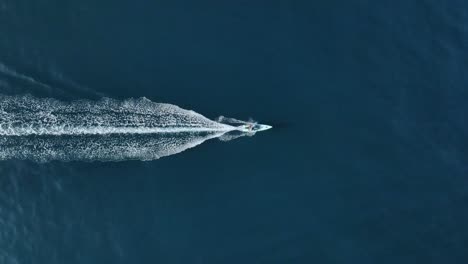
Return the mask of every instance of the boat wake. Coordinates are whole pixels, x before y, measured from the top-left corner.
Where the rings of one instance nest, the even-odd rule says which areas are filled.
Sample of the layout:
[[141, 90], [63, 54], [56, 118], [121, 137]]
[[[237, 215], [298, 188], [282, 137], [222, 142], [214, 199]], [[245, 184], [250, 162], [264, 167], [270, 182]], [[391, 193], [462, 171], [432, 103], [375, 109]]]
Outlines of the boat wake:
[[43, 162], [55, 160], [64, 161], [82, 160], [88, 161], [152, 160], [175, 154], [196, 146], [209, 139], [218, 138], [225, 140], [235, 138], [227, 136], [230, 132], [245, 133], [245, 125], [239, 126], [234, 126], [211, 120], [191, 110], [186, 110], [174, 105], [153, 102], [145, 98], [121, 100], [123, 101], [106, 98], [96, 101], [89, 101], [85, 100], [70, 102], [64, 102], [53, 99], [41, 99], [30, 96], [0, 96], [0, 160], [13, 159], [25, 159]]

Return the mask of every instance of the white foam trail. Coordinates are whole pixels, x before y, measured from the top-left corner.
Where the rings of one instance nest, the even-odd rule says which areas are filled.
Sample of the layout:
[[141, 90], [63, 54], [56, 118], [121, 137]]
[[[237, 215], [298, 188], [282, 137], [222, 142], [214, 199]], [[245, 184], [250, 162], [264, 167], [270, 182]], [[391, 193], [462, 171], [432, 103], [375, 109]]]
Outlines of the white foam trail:
[[32, 160], [38, 162], [46, 162], [54, 160], [63, 161], [112, 161], [135, 160], [154, 160], [163, 157], [173, 155], [194, 147], [209, 139], [216, 138], [224, 134], [226, 132], [184, 132], [186, 133], [142, 134], [125, 134], [99, 135], [31, 136], [20, 137], [16, 136], [0, 137], [0, 160], [15, 159], [19, 159]]
[[28, 159], [42, 162], [54, 160], [69, 161], [74, 160], [97, 161], [117, 161], [131, 159], [150, 160], [175, 154], [200, 144], [209, 139], [220, 137], [231, 131], [238, 131], [236, 127], [213, 121], [191, 110], [186, 110], [174, 105], [169, 104], [155, 103], [145, 98], [135, 99], [130, 99], [122, 101], [106, 98], [99, 101], [87, 101], [63, 102], [52, 99], [40, 99], [29, 96], [0, 96], [0, 160], [11, 159]]
[[164, 133], [193, 132], [218, 132], [235, 130], [235, 127], [213, 121], [195, 112], [183, 109], [177, 106], [169, 104], [155, 103], [145, 98], [135, 99], [130, 99], [122, 101], [106, 98], [96, 101], [77, 101], [70, 103], [66, 103], [52, 99], [40, 99], [29, 96], [0, 96], [0, 135], [7, 136], [52, 135], [81, 135], [90, 134], [94, 135], [117, 134], [141, 134]]

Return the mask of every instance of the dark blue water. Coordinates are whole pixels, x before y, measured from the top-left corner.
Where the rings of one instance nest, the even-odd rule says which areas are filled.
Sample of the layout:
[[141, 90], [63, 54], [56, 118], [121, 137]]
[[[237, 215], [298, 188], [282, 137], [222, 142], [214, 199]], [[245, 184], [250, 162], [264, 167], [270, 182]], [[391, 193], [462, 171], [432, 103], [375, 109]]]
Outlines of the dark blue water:
[[0, 0], [0, 90], [2, 94], [24, 94], [68, 100], [107, 96], [119, 99], [144, 96], [154, 101], [172, 103], [212, 118], [223, 115], [244, 119], [253, 118], [276, 128], [257, 135], [228, 142], [213, 140], [177, 155], [153, 161], [42, 163], [14, 160], [0, 162], [0, 263], [372, 263], [465, 263], [468, 259], [468, 166], [467, 120], [468, 82], [468, 4], [464, 1], [201, 1], [55, 0]]

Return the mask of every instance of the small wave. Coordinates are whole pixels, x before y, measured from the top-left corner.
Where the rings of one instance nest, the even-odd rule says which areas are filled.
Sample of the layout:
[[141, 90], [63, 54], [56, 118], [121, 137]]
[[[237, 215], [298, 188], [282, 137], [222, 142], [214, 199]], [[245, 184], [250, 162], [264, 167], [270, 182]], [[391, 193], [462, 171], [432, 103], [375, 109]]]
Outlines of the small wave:
[[78, 97], [97, 98], [101, 98], [105, 96], [104, 94], [83, 85], [77, 83], [70, 79], [65, 77], [64, 74], [57, 70], [55, 70], [53, 66], [39, 67], [42, 69], [49, 69], [41, 71], [45, 76], [44, 77], [48, 82], [39, 79], [18, 71], [13, 68], [1, 62], [0, 63], [0, 76], [2, 75], [13, 82], [20, 84], [15, 86], [15, 88], [4, 85], [5, 88], [11, 88], [14, 94], [22, 90], [20, 87], [25, 85], [30, 91], [34, 91], [42, 95], [45, 94], [57, 96], [58, 95], [62, 97], [71, 99]]
[[52, 87], [33, 78], [29, 76], [20, 73], [0, 62], [0, 73], [2, 73], [8, 76], [13, 77], [37, 86], [44, 88], [49, 91], [52, 90]]

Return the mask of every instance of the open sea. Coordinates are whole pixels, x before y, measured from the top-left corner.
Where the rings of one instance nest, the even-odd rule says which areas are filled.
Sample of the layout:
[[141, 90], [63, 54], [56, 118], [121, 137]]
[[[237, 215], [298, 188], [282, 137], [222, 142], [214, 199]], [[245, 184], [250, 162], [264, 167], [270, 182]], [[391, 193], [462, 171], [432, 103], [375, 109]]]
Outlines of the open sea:
[[357, 263], [361, 264], [388, 263], [468, 263], [468, 2], [460, 0], [382, 1], [351, 0], [347, 1], [266, 0], [210, 1], [164, 0], [160, 1], [126, 0], [0, 0], [0, 94], [52, 98], [65, 102], [106, 97], [121, 100], [144, 97], [154, 102], [169, 103], [192, 110], [214, 120], [220, 115], [272, 125], [273, 129], [226, 142], [214, 139], [178, 154], [156, 160], [88, 161], [46, 161], [12, 158], [0, 160], [0, 264], [167, 263]]

